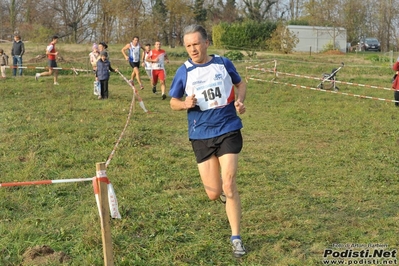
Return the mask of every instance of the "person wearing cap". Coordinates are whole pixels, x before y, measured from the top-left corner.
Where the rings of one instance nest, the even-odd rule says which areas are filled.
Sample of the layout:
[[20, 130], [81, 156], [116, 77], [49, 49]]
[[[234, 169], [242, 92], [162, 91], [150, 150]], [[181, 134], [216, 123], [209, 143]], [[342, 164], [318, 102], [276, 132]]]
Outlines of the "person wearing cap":
[[109, 52], [107, 51], [108, 45], [104, 42], [100, 42], [98, 45], [98, 49], [101, 54], [102, 51], [106, 51]]
[[106, 50], [108, 47], [108, 45], [104, 42], [100, 42], [99, 45], [99, 49]]
[[36, 81], [42, 76], [49, 76], [53, 74], [54, 72], [54, 85], [59, 85], [57, 81], [58, 77], [58, 69], [53, 69], [57, 67], [56, 58], [58, 54], [56, 50], [56, 45], [58, 41], [58, 36], [54, 35], [51, 42], [50, 43], [46, 48], [46, 54], [48, 58], [48, 60], [49, 70], [45, 72], [40, 73], [36, 73], [35, 77]]
[[13, 76], [16, 76], [17, 72], [17, 68], [19, 68], [18, 74], [21, 76], [22, 76], [22, 56], [24, 55], [25, 51], [24, 43], [21, 40], [21, 36], [17, 34], [14, 36], [14, 40], [11, 51], [11, 55], [13, 59], [13, 72], [12, 70]]
[[[140, 49], [145, 50], [140, 44], [139, 42], [139, 38], [138, 36], [134, 36], [131, 42], [127, 44], [123, 47], [121, 51], [126, 61], [128, 61], [133, 70], [132, 71], [130, 82], [133, 83], [135, 76], [142, 90], [144, 87], [141, 80], [139, 71], [140, 63]], [[127, 56], [126, 51], [128, 51], [128, 55]]]
[[100, 84], [101, 92], [97, 99], [107, 99], [108, 97], [108, 83], [110, 76], [109, 72], [115, 72], [119, 70], [117, 69], [113, 69], [109, 60], [108, 59], [108, 52], [104, 50], [100, 52], [100, 58], [97, 62], [96, 69], [96, 80], [100, 82]]

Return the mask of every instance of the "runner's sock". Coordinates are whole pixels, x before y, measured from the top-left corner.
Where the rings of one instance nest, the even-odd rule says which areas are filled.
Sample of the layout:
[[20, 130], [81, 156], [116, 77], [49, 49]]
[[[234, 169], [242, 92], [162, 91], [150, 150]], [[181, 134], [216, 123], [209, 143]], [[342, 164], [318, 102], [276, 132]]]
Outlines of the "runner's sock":
[[241, 236], [239, 235], [232, 235], [230, 241], [231, 239], [231, 242], [236, 239], [240, 239], [241, 241]]

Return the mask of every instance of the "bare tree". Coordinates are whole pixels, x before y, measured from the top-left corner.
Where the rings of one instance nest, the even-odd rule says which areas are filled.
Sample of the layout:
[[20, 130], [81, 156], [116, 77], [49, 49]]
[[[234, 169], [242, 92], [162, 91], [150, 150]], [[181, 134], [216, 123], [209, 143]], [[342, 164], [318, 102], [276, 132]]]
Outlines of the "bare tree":
[[83, 41], [88, 36], [85, 36], [85, 30], [89, 23], [88, 16], [92, 11], [96, 1], [90, 0], [59, 0], [51, 6], [55, 11], [56, 15], [59, 16], [62, 23], [60, 23], [60, 30], [64, 38], [68, 39], [72, 42], [77, 43]]
[[378, 24], [379, 24], [378, 31], [377, 35], [381, 43], [381, 49], [387, 51], [390, 45], [389, 45], [392, 40], [391, 36], [396, 36], [395, 31], [394, 24], [397, 17], [398, 11], [398, 1], [392, 0], [387, 0], [385, 1], [378, 1], [377, 8], [378, 12], [376, 13]]
[[268, 19], [267, 15], [273, 5], [277, 3], [277, 0], [243, 0], [244, 6], [244, 12], [247, 18], [254, 21], [260, 22], [265, 20]]
[[363, 23], [366, 15], [366, 6], [357, 0], [346, 0], [343, 2], [342, 9], [341, 14], [342, 12], [342, 18], [341, 18], [343, 22], [342, 26], [347, 29], [347, 38], [348, 42], [352, 45], [356, 45], [362, 35], [363, 35], [367, 28]]
[[5, 7], [8, 12], [8, 15], [9, 23], [6, 23], [10, 26], [10, 30], [13, 32], [18, 31], [17, 26], [18, 25], [20, 24], [22, 17], [20, 16], [21, 12], [20, 12], [23, 5], [21, 4], [24, 4], [20, 1], [12, 0], [8, 0], [10, 1], [4, 1]]
[[384, 51], [393, 45], [399, 45], [397, 28], [399, 27], [399, 0], [333, 0], [220, 0], [202, 0], [187, 0], [36, 0], [0, 0], [0, 37], [10, 37], [16, 29], [25, 37], [33, 41], [43, 41], [53, 34], [57, 33], [64, 36], [64, 40], [77, 43], [88, 41], [124, 42], [136, 35], [149, 42], [161, 39], [164, 45], [181, 43], [181, 32], [186, 25], [194, 22], [193, 10], [197, 10], [197, 19], [209, 29], [214, 25], [223, 22], [232, 23], [246, 19], [260, 22], [265, 20], [278, 21], [301, 20], [306, 21], [309, 25], [320, 26], [327, 26], [335, 28], [344, 27], [347, 31], [348, 41], [353, 44], [363, 37], [376, 37], [381, 41]]
[[169, 23], [168, 28], [168, 41], [171, 46], [175, 46], [177, 44], [181, 44], [182, 34], [184, 27], [194, 21], [194, 15], [192, 11], [192, 7], [188, 5], [184, 0], [166, 0], [166, 8], [168, 11], [168, 18]]
[[300, 16], [303, 3], [302, 2], [304, 1], [300, 0], [289, 0], [289, 4], [290, 18], [292, 20], [297, 20]]
[[9, 17], [7, 5], [8, 3], [1, 1], [0, 4], [0, 24], [2, 25], [0, 28], [0, 39], [7, 38], [7, 34], [9, 27]]
[[240, 20], [239, 8], [237, 6], [237, 2], [234, 0], [225, 0], [227, 1], [219, 0], [211, 0], [206, 3], [207, 7], [208, 15], [208, 23], [213, 24], [217, 24], [221, 22], [233, 23]]

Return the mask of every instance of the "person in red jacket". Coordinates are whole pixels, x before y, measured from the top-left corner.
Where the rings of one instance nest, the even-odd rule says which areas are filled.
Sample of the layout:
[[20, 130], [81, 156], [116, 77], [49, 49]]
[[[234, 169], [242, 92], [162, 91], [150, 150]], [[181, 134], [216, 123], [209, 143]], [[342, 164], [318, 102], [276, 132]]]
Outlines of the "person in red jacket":
[[48, 72], [36, 73], [35, 78], [37, 81], [39, 77], [44, 76], [49, 76], [53, 74], [54, 72], [54, 85], [59, 85], [57, 81], [58, 75], [58, 69], [53, 69], [57, 67], [56, 58], [58, 54], [56, 50], [55, 46], [58, 41], [58, 35], [53, 35], [51, 43], [47, 46], [46, 50], [46, 54], [48, 58], [48, 62], [49, 68]]
[[399, 107], [399, 72], [399, 57], [396, 62], [395, 62], [393, 66], [393, 70], [395, 71], [394, 79], [392, 84], [392, 88], [395, 90], [394, 93], [395, 106]]

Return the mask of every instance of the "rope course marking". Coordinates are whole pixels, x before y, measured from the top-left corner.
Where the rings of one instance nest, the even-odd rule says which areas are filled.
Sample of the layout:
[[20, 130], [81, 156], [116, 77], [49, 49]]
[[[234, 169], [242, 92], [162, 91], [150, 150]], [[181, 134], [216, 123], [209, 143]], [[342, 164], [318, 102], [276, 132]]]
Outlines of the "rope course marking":
[[[106, 174], [106, 169], [110, 163], [114, 155], [119, 144], [123, 137], [131, 118], [132, 113], [134, 110], [134, 105], [136, 96], [141, 105], [142, 100], [133, 84], [127, 80], [127, 78], [120, 72], [117, 69], [116, 71], [129, 85], [132, 89], [133, 95], [129, 111], [127, 120], [123, 129], [106, 162], [107, 163], [97, 163], [96, 166], [97, 169], [95, 177], [89, 178], [60, 179], [58, 180], [48, 180], [28, 181], [16, 182], [0, 183], [0, 187], [13, 187], [17, 186], [40, 185], [62, 183], [82, 182], [87, 181], [92, 181], [92, 184], [95, 196], [96, 203], [100, 216], [101, 228], [103, 247], [104, 265], [113, 265], [112, 237], [109, 220], [109, 215], [113, 218], [122, 219], [118, 209], [118, 203], [114, 189]], [[107, 201], [109, 206], [109, 213], [103, 209]], [[69, 70], [73, 70], [77, 76], [78, 74], [77, 69], [73, 68], [69, 68]], [[103, 196], [106, 189], [107, 195]], [[52, 69], [64, 69], [56, 67]], [[148, 112], [144, 107], [144, 112]], [[104, 184], [107, 186], [103, 190]], [[44, 68], [35, 68], [38, 69], [46, 69]], [[107, 200], [103, 199], [107, 197]]]
[[[51, 68], [49, 67], [42, 67], [24, 66], [16, 66], [18, 67], [10, 66], [6, 66], [6, 68], [15, 69], [13, 68], [20, 69], [30, 69], [47, 70]], [[85, 72], [89, 72], [93, 70], [77, 69], [73, 67], [71, 68], [53, 67], [50, 69], [61, 70], [70, 70], [74, 71], [76, 75], [78, 75], [77, 71]]]
[[[391, 91], [395, 89], [392, 88], [389, 88], [380, 86], [370, 85], [357, 83], [341, 81], [339, 80], [335, 80], [336, 83], [340, 83], [341, 84], [357, 86], [362, 87], [366, 87], [378, 89], [389, 90]], [[323, 80], [323, 78], [316, 77], [304, 75], [295, 74], [283, 72], [277, 72], [277, 74], [295, 77], [317, 80]], [[264, 72], [274, 72], [274, 70], [269, 69], [265, 68], [251, 67], [247, 67], [247, 69], [256, 70]]]
[[127, 120], [123, 129], [107, 160], [105, 164], [106, 169], [110, 163], [123, 136], [124, 135], [130, 120], [133, 110], [135, 102], [135, 98], [137, 95], [137, 91], [136, 89], [131, 82], [129, 82], [127, 78], [119, 71], [115, 71], [129, 84], [133, 91], [133, 95], [132, 100], [130, 106], [128, 115]]
[[[277, 66], [277, 60], [273, 60], [271, 61], [267, 61], [267, 62], [252, 66], [253, 67], [246, 67], [246, 79], [248, 82], [248, 69], [250, 69], [259, 70], [263, 68], [257, 68], [261, 65], [263, 65], [267, 63], [273, 62], [274, 64], [274, 65], [273, 69], [267, 71], [270, 72], [274, 73], [274, 78], [271, 80], [273, 80], [278, 77]], [[259, 73], [256, 75], [260, 75], [262, 73]]]
[[[77, 182], [92, 181], [93, 177], [91, 178], [75, 178], [71, 179], [49, 180], [27, 181], [16, 182], [0, 183], [0, 187], [26, 186], [35, 185], [55, 184], [62, 183], [68, 183]], [[108, 167], [115, 153], [118, 146], [124, 135], [132, 115], [134, 105], [137, 94], [137, 90], [127, 79], [121, 72], [117, 71], [121, 76], [129, 85], [132, 88], [133, 94], [132, 100], [130, 106], [128, 115], [127, 120], [123, 129], [112, 150], [105, 164], [106, 169]], [[45, 69], [45, 67], [38, 67], [38, 69]], [[70, 70], [75, 70], [77, 69], [71, 68], [67, 68]], [[56, 69], [63, 69], [61, 68], [53, 68]]]
[[12, 182], [4, 183], [0, 183], [0, 187], [6, 187], [23, 186], [36, 185], [53, 184], [66, 183], [81, 182], [88, 181], [92, 181], [93, 178], [76, 178], [72, 179], [68, 179], [50, 180], [46, 180], [32, 181]]
[[[111, 183], [107, 177], [105, 170], [102, 171], [97, 171], [95, 177], [89, 178], [75, 178], [69, 179], [47, 180], [30, 181], [12, 182], [0, 183], [0, 187], [13, 187], [20, 186], [43, 185], [49, 184], [72, 183], [79, 182], [92, 181], [93, 186], [97, 205], [101, 217], [99, 195], [98, 197], [99, 190], [97, 180], [100, 182], [106, 182], [108, 190], [108, 199], [111, 217], [120, 219], [121, 217], [118, 208], [118, 204], [115, 192], [113, 187]], [[123, 74], [118, 71], [116, 72], [122, 76], [122, 77], [130, 86], [132, 88], [133, 94], [132, 100], [130, 106], [128, 117], [124, 127], [116, 143], [105, 164], [106, 169], [110, 163], [123, 136], [129, 123], [131, 117], [137, 91], [135, 87], [131, 84]], [[74, 68], [70, 68], [73, 70], [76, 72]]]
[[[260, 75], [260, 72], [259, 74], [248, 76], [247, 74], [246, 80], [253, 80], [265, 82], [272, 82], [276, 84], [280, 84], [287, 85], [293, 87], [297, 87], [304, 88], [316, 91], [320, 91], [356, 97], [360, 98], [378, 100], [387, 102], [398, 103], [399, 101], [382, 98], [378, 97], [348, 93], [337, 91], [333, 91], [296, 84], [275, 81], [275, 78], [269, 81], [264, 79], [256, 78], [254, 77]], [[323, 80], [323, 78], [309, 76], [283, 72], [276, 72], [275, 69], [271, 69], [259, 67], [260, 66], [266, 64], [264, 63], [256, 65], [246, 67], [246, 71], [248, 75], [248, 70], [257, 70], [255, 71], [274, 73], [275, 77], [279, 75], [283, 75], [302, 78], [317, 80]], [[386, 87], [370, 85], [343, 81], [335, 80], [336, 83], [344, 84], [349, 85], [361, 87], [365, 87], [377, 89], [381, 89], [385, 90], [394, 91], [394, 88], [386, 88]]]
[[330, 93], [339, 94], [343, 95], [356, 97], [360, 98], [377, 100], [389, 102], [394, 102], [392, 103], [399, 102], [399, 101], [394, 100], [390, 100], [383, 98], [376, 97], [363, 95], [348, 93], [337, 91], [328, 90], [324, 89], [316, 88], [308, 86], [295, 84], [283, 82], [273, 81], [269, 81], [261, 79], [251, 78], [248, 79], [259, 81], [267, 82], [271, 82], [276, 84], [280, 84], [287, 85], [292, 87], [296, 87], [308, 89], [316, 91], [320, 91]]

